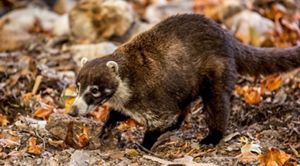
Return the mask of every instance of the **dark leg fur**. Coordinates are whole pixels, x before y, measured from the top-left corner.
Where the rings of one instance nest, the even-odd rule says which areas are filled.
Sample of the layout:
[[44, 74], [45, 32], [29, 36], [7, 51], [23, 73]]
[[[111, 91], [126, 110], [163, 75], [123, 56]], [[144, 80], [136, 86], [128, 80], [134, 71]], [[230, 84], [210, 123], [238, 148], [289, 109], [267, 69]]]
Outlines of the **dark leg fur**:
[[162, 134], [166, 133], [164, 132], [175, 130], [180, 128], [185, 118], [185, 114], [183, 114], [179, 116], [176, 123], [174, 123], [174, 125], [162, 131], [158, 130], [151, 131], [147, 131], [144, 136], [144, 140], [143, 141], [142, 146], [148, 149], [148, 150], [152, 150], [151, 149], [154, 144]]
[[210, 78], [211, 82], [207, 82], [204, 87], [202, 94], [203, 101], [204, 105], [204, 111], [206, 114], [206, 118], [207, 124], [209, 128], [209, 132], [207, 136], [199, 143], [204, 144], [211, 144], [215, 145], [219, 143], [222, 138], [227, 127], [228, 120], [230, 111], [230, 99], [231, 95], [235, 82], [235, 76], [229, 72], [223, 72], [221, 77], [215, 77], [211, 79]]
[[111, 109], [109, 115], [108, 119], [105, 123], [104, 128], [103, 126], [104, 132], [103, 130], [100, 137], [103, 138], [105, 137], [105, 133], [108, 133], [108, 131], [106, 131], [115, 126], [116, 126], [117, 122], [122, 121], [124, 121], [128, 119], [128, 117], [117, 111]]

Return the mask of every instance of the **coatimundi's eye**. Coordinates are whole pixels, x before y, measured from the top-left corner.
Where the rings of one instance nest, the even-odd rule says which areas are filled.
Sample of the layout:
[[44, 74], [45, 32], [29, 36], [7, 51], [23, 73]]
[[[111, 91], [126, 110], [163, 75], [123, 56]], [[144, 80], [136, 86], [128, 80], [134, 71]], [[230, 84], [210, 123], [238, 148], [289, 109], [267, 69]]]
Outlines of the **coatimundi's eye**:
[[97, 86], [92, 86], [91, 88], [90, 86], [90, 91], [94, 97], [99, 97], [101, 94]]

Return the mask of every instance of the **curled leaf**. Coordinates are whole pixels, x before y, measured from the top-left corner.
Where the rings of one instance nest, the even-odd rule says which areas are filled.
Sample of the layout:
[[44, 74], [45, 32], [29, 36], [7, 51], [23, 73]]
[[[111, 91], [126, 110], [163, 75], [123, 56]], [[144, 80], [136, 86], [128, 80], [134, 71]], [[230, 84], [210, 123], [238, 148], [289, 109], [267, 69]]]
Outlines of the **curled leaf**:
[[89, 141], [88, 128], [87, 127], [83, 127], [82, 132], [79, 136], [79, 145], [80, 147], [84, 147], [88, 145]]
[[105, 123], [109, 116], [109, 108], [108, 104], [103, 104], [105, 105], [97, 107], [94, 111], [93, 111], [88, 114], [91, 115], [95, 121]]
[[65, 89], [62, 93], [61, 97], [64, 103], [65, 107], [65, 113], [69, 113], [71, 109], [72, 105], [74, 102], [77, 95], [76, 89], [76, 85], [72, 84], [73, 85], [69, 85], [68, 88]]
[[34, 112], [33, 116], [37, 118], [45, 119], [49, 119], [47, 118], [49, 117], [52, 112], [53, 114], [54, 108], [54, 107], [50, 105], [45, 104], [41, 104], [43, 105], [37, 109], [38, 110]]
[[39, 155], [41, 154], [42, 149], [42, 145], [37, 145], [37, 139], [35, 137], [31, 137], [28, 142], [28, 147], [27, 152], [32, 154]]
[[8, 126], [6, 125], [10, 122], [7, 120], [7, 117], [1, 114], [0, 115], [0, 125], [3, 126]]
[[248, 88], [246, 91], [245, 89], [244, 96], [245, 102], [249, 104], [258, 104], [261, 100], [261, 94], [259, 89], [257, 88], [253, 88], [252, 87]]
[[280, 75], [278, 74], [274, 75], [272, 75], [267, 77], [262, 81], [262, 85], [260, 85], [266, 89], [266, 90], [270, 91], [270, 92], [278, 89], [278, 87], [279, 89], [282, 83], [282, 79]]
[[273, 166], [275, 165], [282, 166], [290, 159], [290, 155], [276, 148], [270, 148], [267, 152], [259, 156], [258, 158], [261, 164], [265, 165], [266, 166]]

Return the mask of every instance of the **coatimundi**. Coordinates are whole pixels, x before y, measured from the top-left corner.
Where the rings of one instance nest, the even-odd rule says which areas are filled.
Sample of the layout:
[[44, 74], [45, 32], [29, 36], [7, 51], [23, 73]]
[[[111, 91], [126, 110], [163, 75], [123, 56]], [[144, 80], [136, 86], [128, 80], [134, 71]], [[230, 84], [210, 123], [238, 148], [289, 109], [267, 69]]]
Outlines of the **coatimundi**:
[[[71, 110], [71, 115], [85, 115], [91, 111], [97, 106], [107, 102], [115, 110], [132, 118], [141, 124], [145, 125], [148, 131], [145, 135], [143, 145], [149, 149], [161, 132], [174, 128], [180, 124], [184, 118], [186, 108], [201, 95], [210, 133], [200, 142], [206, 144], [218, 144], [222, 138], [227, 127], [230, 110], [230, 98], [236, 82], [238, 74], [245, 74], [253, 76], [284, 72], [300, 67], [300, 46], [285, 49], [273, 48], [257, 48], [240, 43], [230, 33], [223, 29], [216, 23], [201, 15], [191, 14], [184, 14], [170, 17], [147, 31], [138, 35], [118, 48], [113, 54], [89, 61], [83, 66], [77, 77], [77, 82], [79, 93]], [[108, 121], [111, 122], [118, 118], [111, 115]]]

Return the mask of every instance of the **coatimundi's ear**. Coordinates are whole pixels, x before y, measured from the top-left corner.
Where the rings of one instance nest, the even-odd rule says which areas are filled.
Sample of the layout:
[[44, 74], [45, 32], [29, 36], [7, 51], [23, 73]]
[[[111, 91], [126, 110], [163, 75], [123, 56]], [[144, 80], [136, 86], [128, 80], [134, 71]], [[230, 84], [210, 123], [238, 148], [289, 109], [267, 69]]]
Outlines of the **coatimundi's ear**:
[[113, 61], [108, 61], [106, 64], [107, 67], [111, 69], [114, 73], [118, 74], [118, 70], [119, 68], [117, 62]]
[[81, 60], [81, 61], [80, 67], [84, 67], [82, 66], [87, 63], [88, 59], [85, 57], [84, 56]]

